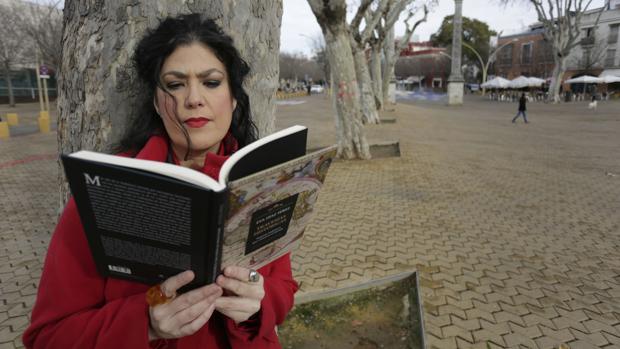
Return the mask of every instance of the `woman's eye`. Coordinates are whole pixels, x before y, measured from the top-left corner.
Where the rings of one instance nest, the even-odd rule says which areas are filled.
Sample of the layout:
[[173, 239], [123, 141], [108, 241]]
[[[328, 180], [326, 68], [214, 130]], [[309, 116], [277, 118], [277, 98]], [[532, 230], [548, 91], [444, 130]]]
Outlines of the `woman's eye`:
[[205, 82], [204, 80], [204, 85], [209, 88], [214, 88], [218, 87], [221, 83], [221, 81], [217, 80], [206, 80]]
[[183, 85], [180, 83], [176, 82], [172, 82], [167, 84], [166, 83], [166, 88], [170, 90], [175, 90], [181, 87]]

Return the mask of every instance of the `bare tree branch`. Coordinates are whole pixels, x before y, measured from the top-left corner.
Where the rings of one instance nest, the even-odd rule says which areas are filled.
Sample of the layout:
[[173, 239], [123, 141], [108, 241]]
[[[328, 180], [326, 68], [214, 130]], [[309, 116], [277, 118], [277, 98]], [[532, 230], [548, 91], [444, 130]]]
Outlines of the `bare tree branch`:
[[61, 43], [62, 33], [62, 12], [59, 7], [61, 1], [56, 0], [45, 3], [14, 2], [12, 7], [17, 21], [16, 25], [19, 31], [25, 34], [41, 53], [44, 61], [55, 69], [60, 66]]
[[28, 53], [32, 52], [32, 48], [23, 32], [18, 29], [18, 8], [0, 3], [0, 70], [4, 76], [7, 87], [10, 107], [15, 107], [15, 101], [11, 78], [11, 71], [16, 68], [16, 65], [21, 63], [23, 65], [30, 62], [28, 60]]
[[413, 0], [401, 0], [397, 2], [395, 6], [391, 7], [390, 11], [387, 15], [386, 19], [385, 20], [385, 27], [391, 28], [398, 19], [400, 15], [405, 9]]
[[407, 45], [411, 38], [411, 37], [419, 25], [427, 21], [429, 10], [426, 4], [423, 8], [424, 14], [423, 18], [415, 22], [411, 28], [408, 22], [413, 16], [414, 12], [410, 11], [407, 18], [404, 22], [406, 26], [406, 30], [404, 35], [401, 39], [397, 46], [396, 53], [399, 55], [403, 48]]
[[358, 8], [355, 16], [350, 25], [352, 31], [357, 33], [358, 31], [359, 33], [359, 27], [362, 21], [367, 10], [370, 6], [372, 4], [373, 0], [363, 0], [359, 7]]
[[384, 40], [387, 33], [394, 25], [394, 24], [398, 19], [400, 15], [405, 9], [413, 0], [388, 0], [388, 4], [387, 8], [383, 12], [383, 23], [379, 23], [376, 29], [378, 40], [380, 43]]
[[363, 32], [361, 34], [361, 43], [366, 44], [370, 38], [373, 32], [379, 24], [382, 18], [382, 13], [387, 7], [390, 0], [381, 0], [378, 5], [377, 10], [373, 11], [367, 11], [368, 15], [366, 17], [366, 25]]

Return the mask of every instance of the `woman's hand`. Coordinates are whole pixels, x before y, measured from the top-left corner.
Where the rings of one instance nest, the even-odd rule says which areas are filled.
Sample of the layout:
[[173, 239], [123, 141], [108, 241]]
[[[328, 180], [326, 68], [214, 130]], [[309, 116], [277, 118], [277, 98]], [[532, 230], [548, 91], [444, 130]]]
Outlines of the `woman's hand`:
[[259, 273], [259, 280], [256, 282], [249, 282], [250, 269], [234, 266], [230, 266], [225, 268], [222, 275], [219, 275], [215, 283], [224, 289], [224, 296], [218, 298], [215, 302], [215, 308], [221, 313], [232, 319], [237, 324], [247, 320], [259, 311], [261, 306], [261, 302], [265, 294], [263, 286], [264, 279]]
[[[149, 308], [150, 321], [149, 336], [149, 340], [164, 338], [178, 338], [190, 335], [199, 330], [210, 318], [215, 308], [216, 299], [222, 295], [222, 288], [215, 284], [210, 284], [183, 294], [166, 303]], [[187, 284], [193, 280], [194, 276], [193, 271], [186, 271], [169, 278], [160, 285], [161, 290], [166, 296], [174, 295], [179, 288]]]

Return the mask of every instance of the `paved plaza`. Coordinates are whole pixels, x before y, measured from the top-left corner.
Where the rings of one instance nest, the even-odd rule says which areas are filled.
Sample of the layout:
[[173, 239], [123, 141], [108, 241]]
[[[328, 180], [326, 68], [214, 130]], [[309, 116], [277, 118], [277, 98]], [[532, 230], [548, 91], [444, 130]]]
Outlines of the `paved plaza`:
[[[441, 102], [425, 101], [398, 104], [396, 110], [383, 113], [382, 117], [397, 122], [366, 126], [370, 143], [399, 140], [401, 156], [363, 161], [338, 161], [333, 165], [318, 204], [316, 215], [300, 250], [293, 255], [294, 274], [302, 286], [297, 296], [301, 300], [323, 291], [341, 288], [416, 269], [420, 273], [427, 348], [556, 348], [564, 342], [571, 348], [620, 348], [620, 102], [600, 102], [597, 111], [587, 110], [587, 102], [557, 105], [534, 103], [528, 105], [528, 124], [509, 122], [516, 112], [516, 104], [493, 102], [467, 95], [464, 107], [449, 107]], [[31, 134], [0, 141], [0, 349], [21, 347], [20, 336], [27, 324], [45, 253], [58, 214], [56, 134]], [[336, 142], [331, 102], [321, 95], [297, 99], [303, 103], [277, 106], [278, 128], [300, 123], [309, 126], [310, 149]]]

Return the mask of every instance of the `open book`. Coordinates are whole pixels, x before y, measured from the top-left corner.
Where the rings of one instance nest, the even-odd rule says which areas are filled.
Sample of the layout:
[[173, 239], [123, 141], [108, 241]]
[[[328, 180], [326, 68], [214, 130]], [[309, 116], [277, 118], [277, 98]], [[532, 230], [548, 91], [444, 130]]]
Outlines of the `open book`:
[[289, 252], [300, 244], [302, 235], [311, 218], [313, 208], [330, 165], [336, 153], [334, 146], [306, 155], [307, 127], [293, 126], [258, 140], [240, 149], [222, 165], [219, 182], [197, 171], [172, 164], [83, 151], [61, 156], [67, 178], [98, 270], [102, 275], [128, 279], [150, 284], [158, 283], [184, 270], [194, 270], [195, 280], [186, 288], [193, 288], [213, 282], [224, 266], [233, 265], [256, 269]]

